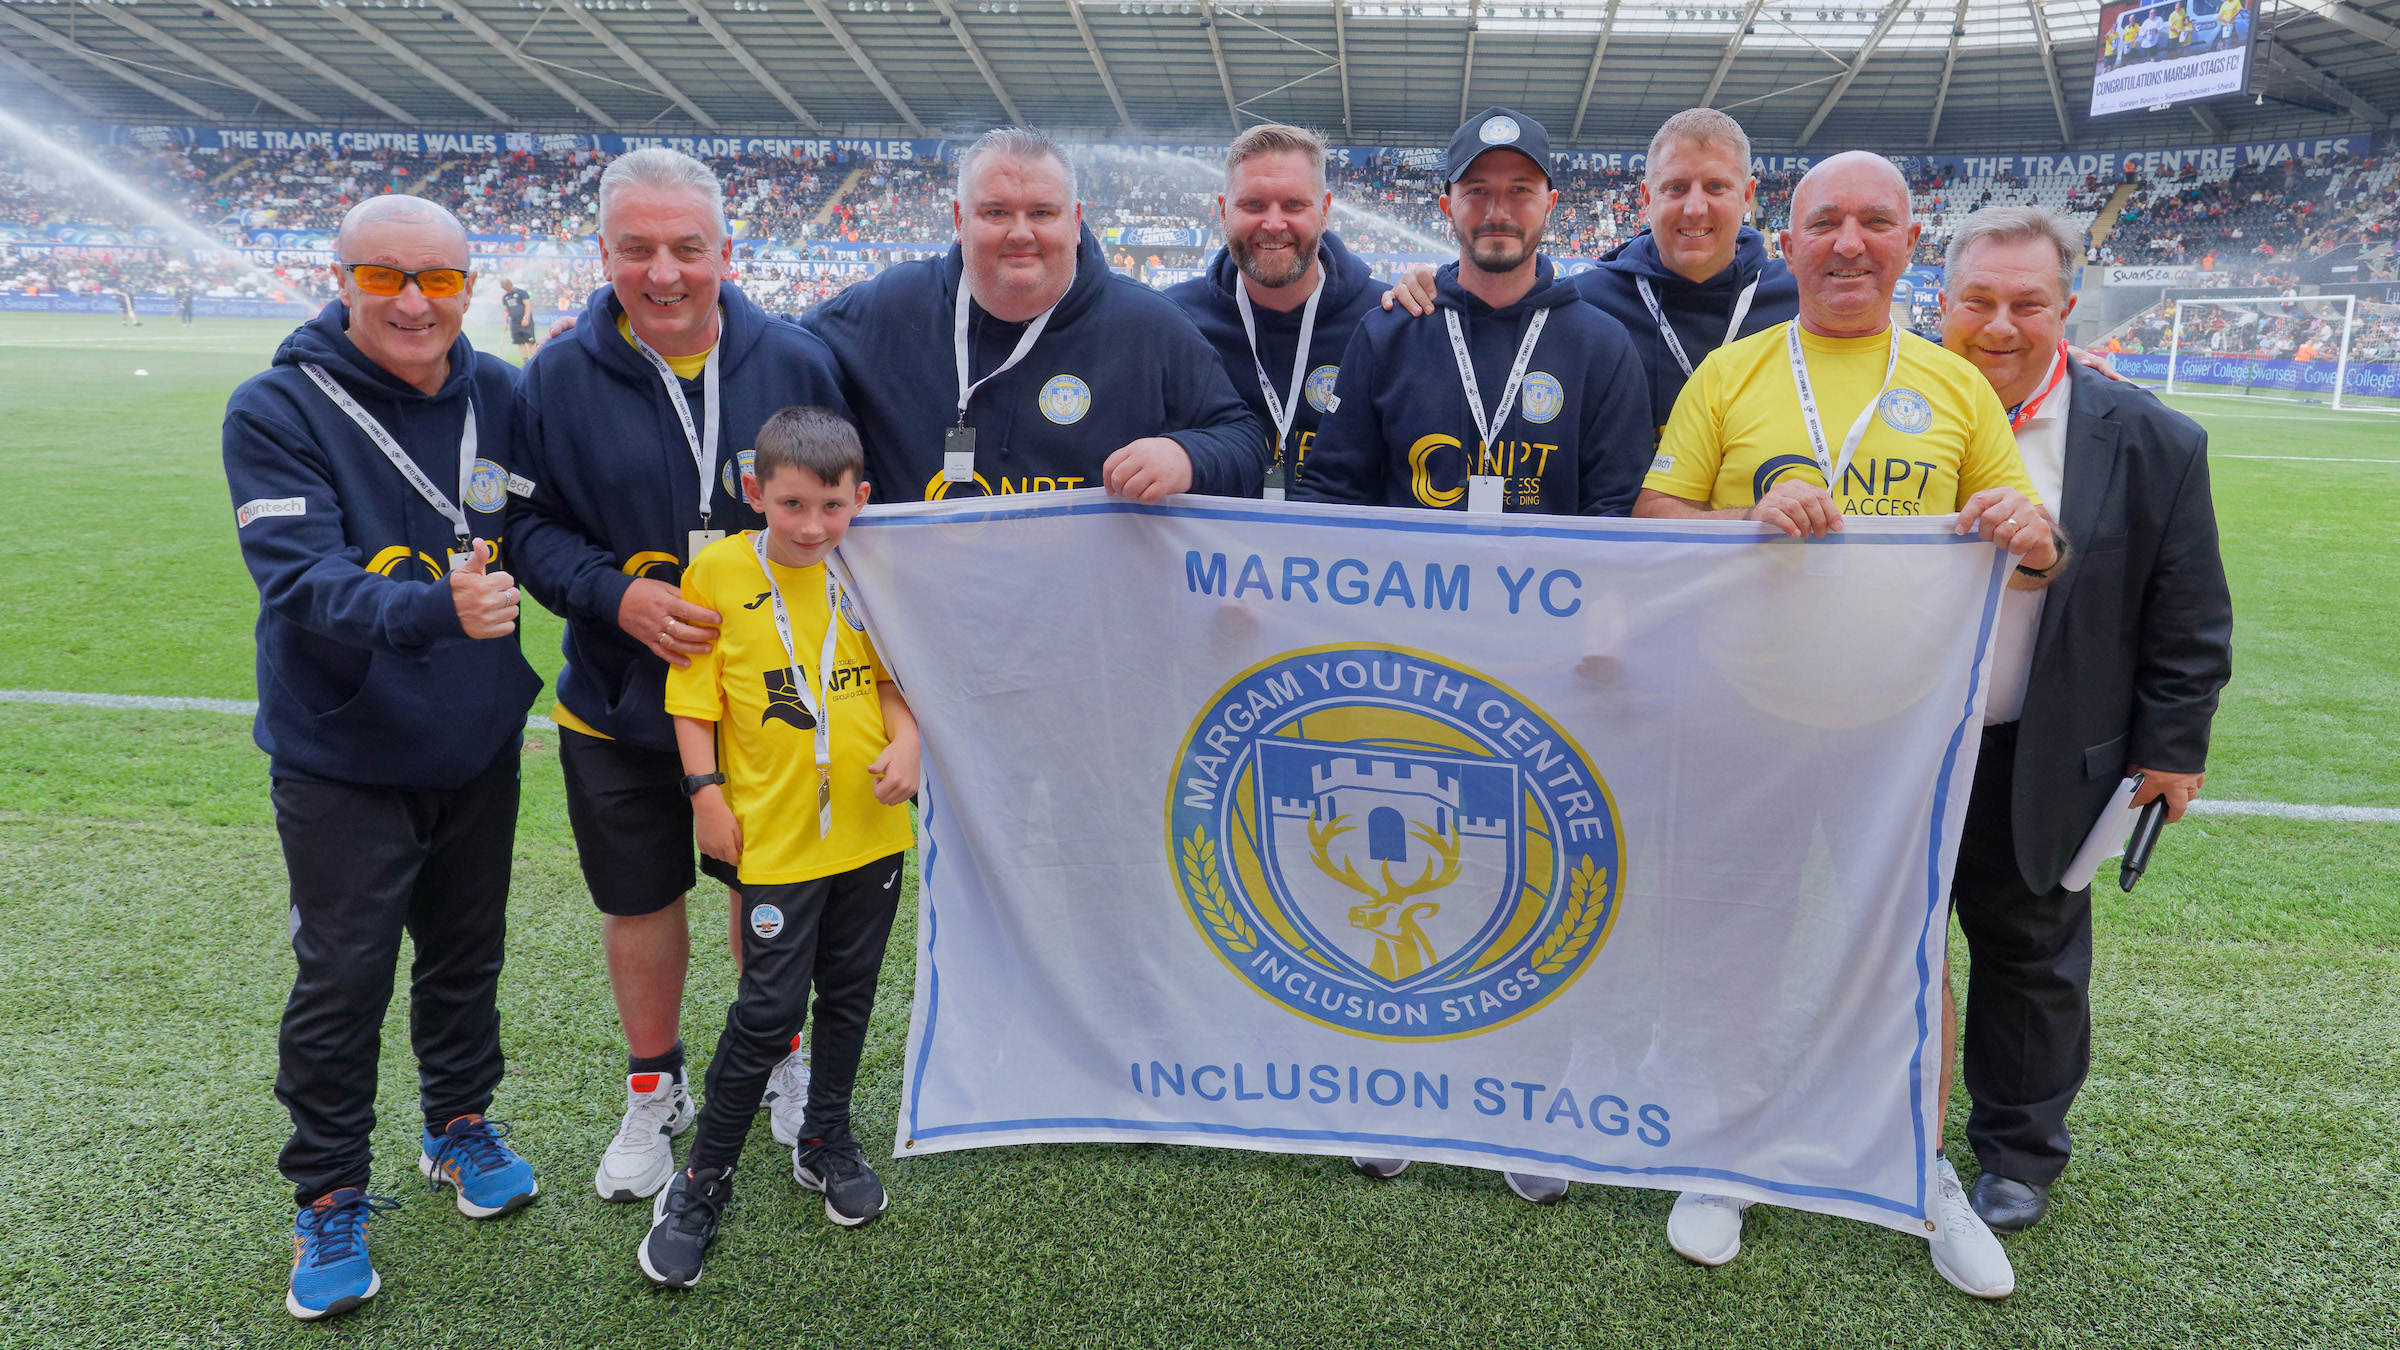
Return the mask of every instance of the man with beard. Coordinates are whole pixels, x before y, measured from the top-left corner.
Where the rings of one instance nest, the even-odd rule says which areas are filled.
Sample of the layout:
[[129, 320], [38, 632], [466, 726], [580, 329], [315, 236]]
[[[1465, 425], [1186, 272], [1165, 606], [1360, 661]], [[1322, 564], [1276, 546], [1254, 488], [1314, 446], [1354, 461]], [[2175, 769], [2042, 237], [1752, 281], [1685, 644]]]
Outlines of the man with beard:
[[1266, 476], [1266, 438], [1235, 393], [1216, 354], [1171, 300], [1109, 269], [1098, 239], [1082, 225], [1073, 168], [1054, 141], [1018, 127], [987, 132], [960, 157], [953, 214], [959, 241], [945, 257], [901, 263], [843, 292], [798, 320], [831, 347], [866, 450], [869, 479], [885, 502], [1100, 487], [1152, 504], [1175, 492], [1256, 497]]
[[1539, 249], [1555, 201], [1546, 129], [1528, 116], [1494, 106], [1462, 125], [1449, 146], [1442, 208], [1458, 235], [1461, 259], [1436, 273], [1437, 323], [1390, 311], [1366, 316], [1345, 355], [1327, 416], [1293, 495], [1299, 500], [1474, 510], [1622, 516], [1630, 510], [1653, 446], [1647, 382], [1622, 324], [1585, 304]]
[[1304, 461], [1339, 376], [1339, 360], [1359, 323], [1385, 291], [1327, 227], [1333, 198], [1326, 179], [1327, 150], [1321, 135], [1299, 127], [1265, 124], [1245, 130], [1228, 148], [1224, 189], [1217, 202], [1226, 244], [1204, 275], [1166, 290], [1215, 348], [1234, 386], [1268, 434], [1267, 498], [1280, 500]]
[[2028, 477], [2084, 548], [2048, 590], [2005, 592], [1995, 632], [1983, 741], [1954, 873], [1953, 904], [1971, 956], [1963, 1073], [1972, 1101], [1965, 1132], [1982, 1168], [1969, 1198], [1992, 1229], [2016, 1232], [2040, 1222], [2071, 1153], [2066, 1117], [2090, 1066], [2091, 889], [2064, 889], [2063, 873], [2122, 776], [2141, 775], [2137, 803], [2166, 797], [2169, 821], [2179, 819], [2201, 786], [2217, 695], [2230, 676], [2231, 605], [2211, 502], [2205, 430], [2131, 384], [2109, 380], [2068, 360], [2063, 344], [2080, 232], [2041, 207], [2005, 206], [1974, 212], [1953, 233], [1945, 261], [1942, 342], [1981, 371], [2006, 409]]

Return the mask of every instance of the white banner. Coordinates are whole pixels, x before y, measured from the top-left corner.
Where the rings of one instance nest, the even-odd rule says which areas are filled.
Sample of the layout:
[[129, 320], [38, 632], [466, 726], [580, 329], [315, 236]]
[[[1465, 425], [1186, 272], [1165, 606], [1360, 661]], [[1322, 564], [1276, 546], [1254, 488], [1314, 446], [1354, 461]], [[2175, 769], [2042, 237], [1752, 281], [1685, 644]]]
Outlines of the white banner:
[[1948, 520], [1851, 521], [1843, 534], [1805, 545], [1745, 524], [1493, 516], [1185, 498], [1148, 508], [1088, 490], [872, 509], [836, 558], [926, 735], [917, 977], [895, 1156], [1036, 1141], [1157, 1141], [1287, 1152], [1394, 1156], [1619, 1184], [1714, 1191], [1927, 1233], [1947, 886], [1979, 738], [1983, 667], [2006, 565], [1994, 547], [1948, 533]]
[[2101, 284], [2106, 287], [2148, 286], [2152, 287], [2186, 285], [2196, 276], [2197, 269], [2190, 265], [2118, 265], [2103, 267]]

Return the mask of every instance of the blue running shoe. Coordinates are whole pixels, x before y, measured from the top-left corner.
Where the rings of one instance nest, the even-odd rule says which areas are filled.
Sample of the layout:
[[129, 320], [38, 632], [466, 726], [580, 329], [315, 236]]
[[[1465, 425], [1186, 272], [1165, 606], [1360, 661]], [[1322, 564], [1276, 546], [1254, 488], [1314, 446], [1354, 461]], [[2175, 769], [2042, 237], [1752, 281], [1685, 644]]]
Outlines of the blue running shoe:
[[366, 1231], [373, 1214], [398, 1208], [398, 1200], [366, 1195], [357, 1187], [334, 1191], [299, 1209], [294, 1222], [294, 1259], [287, 1298], [287, 1310], [297, 1319], [312, 1321], [338, 1316], [356, 1308], [379, 1292], [380, 1280], [370, 1261]]
[[508, 1128], [505, 1123], [491, 1121], [476, 1113], [452, 1119], [443, 1135], [424, 1132], [419, 1168], [433, 1190], [447, 1184], [457, 1189], [457, 1209], [467, 1217], [480, 1219], [505, 1215], [529, 1204], [539, 1192], [532, 1166], [503, 1143]]

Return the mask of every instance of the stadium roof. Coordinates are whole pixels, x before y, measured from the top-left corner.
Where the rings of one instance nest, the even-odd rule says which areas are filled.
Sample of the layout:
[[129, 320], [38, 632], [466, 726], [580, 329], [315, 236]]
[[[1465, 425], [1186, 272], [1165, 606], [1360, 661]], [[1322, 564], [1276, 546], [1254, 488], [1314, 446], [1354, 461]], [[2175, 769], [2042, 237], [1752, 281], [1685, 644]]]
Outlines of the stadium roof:
[[1774, 0], [1551, 0], [1547, 3], [1349, 3], [1344, 0], [204, 0], [0, 0], [0, 103], [40, 121], [343, 126], [853, 136], [955, 136], [1013, 120], [1076, 138], [1222, 142], [1236, 126], [1269, 119], [1314, 125], [1351, 144], [1440, 144], [1467, 111], [1502, 103], [1543, 119], [1562, 148], [1638, 146], [1668, 113], [1704, 103], [1734, 112], [1764, 151], [2101, 148], [2387, 131], [2400, 111], [2400, 0], [2250, 0], [2265, 13], [2254, 97], [2090, 121], [2098, 0], [1837, 0], [1828, 8]]

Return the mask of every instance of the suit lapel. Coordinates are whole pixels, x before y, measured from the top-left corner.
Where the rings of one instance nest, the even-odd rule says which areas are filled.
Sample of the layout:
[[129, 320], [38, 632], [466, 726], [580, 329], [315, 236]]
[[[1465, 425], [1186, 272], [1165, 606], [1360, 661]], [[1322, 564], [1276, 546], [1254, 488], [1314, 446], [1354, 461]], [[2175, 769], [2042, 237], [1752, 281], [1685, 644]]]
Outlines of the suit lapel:
[[[2060, 519], [2073, 550], [2089, 546], [2113, 475], [2122, 429], [2113, 419], [2114, 400], [2108, 397], [2107, 377], [2077, 366], [2072, 375], [2072, 397], [2064, 448], [2062, 491], [2064, 509]], [[2059, 623], [2066, 607], [2062, 604], [2045, 604], [2036, 649]], [[2070, 582], [2073, 566], [2070, 559], [2070, 575], [2061, 581]]]

